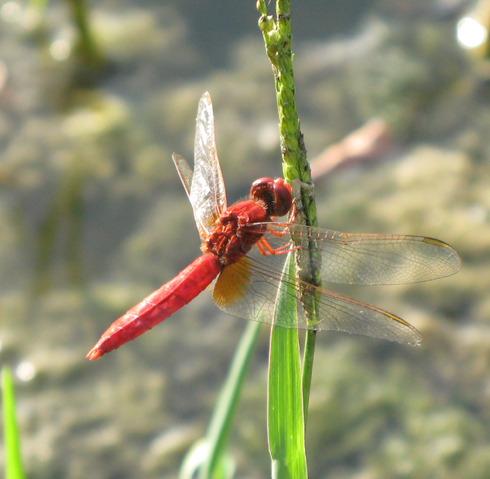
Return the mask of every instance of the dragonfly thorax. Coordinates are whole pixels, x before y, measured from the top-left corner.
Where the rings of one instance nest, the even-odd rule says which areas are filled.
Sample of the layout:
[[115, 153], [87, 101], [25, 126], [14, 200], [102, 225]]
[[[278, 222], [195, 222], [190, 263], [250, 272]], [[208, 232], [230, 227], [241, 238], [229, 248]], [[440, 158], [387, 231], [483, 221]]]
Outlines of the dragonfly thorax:
[[209, 235], [202, 244], [202, 249], [204, 253], [211, 253], [218, 257], [221, 263], [225, 266], [235, 263], [242, 257], [249, 252], [252, 247], [259, 241], [266, 231], [266, 226], [264, 223], [270, 221], [270, 216], [264, 206], [252, 200], [246, 200], [237, 203], [231, 206], [224, 211]]

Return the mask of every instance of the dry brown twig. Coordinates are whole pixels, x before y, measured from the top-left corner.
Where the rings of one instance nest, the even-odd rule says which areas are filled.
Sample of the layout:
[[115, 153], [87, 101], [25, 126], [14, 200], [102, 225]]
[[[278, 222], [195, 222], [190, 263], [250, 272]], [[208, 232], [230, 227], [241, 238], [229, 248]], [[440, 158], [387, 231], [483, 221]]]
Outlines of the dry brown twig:
[[313, 180], [318, 180], [338, 166], [370, 160], [376, 160], [381, 158], [393, 149], [393, 141], [389, 126], [385, 121], [379, 118], [375, 118], [370, 120], [360, 128], [351, 133], [339, 142], [325, 149], [319, 156], [312, 160], [310, 164], [312, 176]]

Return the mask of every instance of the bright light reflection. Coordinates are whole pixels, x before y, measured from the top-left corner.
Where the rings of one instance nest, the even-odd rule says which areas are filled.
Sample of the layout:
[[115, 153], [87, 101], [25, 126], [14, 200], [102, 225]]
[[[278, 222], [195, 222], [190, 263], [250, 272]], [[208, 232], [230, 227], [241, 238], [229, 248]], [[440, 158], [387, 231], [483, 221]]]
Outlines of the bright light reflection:
[[20, 380], [25, 382], [29, 381], [33, 379], [35, 375], [35, 370], [32, 364], [27, 362], [22, 362], [24, 363], [19, 364], [17, 368], [16, 369], [16, 375]]
[[459, 21], [457, 25], [457, 38], [460, 44], [465, 48], [470, 49], [478, 47], [486, 41], [488, 33], [486, 28], [476, 20], [470, 17], [465, 17]]
[[49, 51], [51, 55], [55, 60], [62, 61], [67, 59], [71, 53], [71, 49], [70, 45], [67, 41], [59, 39], [53, 42], [50, 46]]
[[14, 23], [20, 20], [22, 13], [21, 7], [15, 2], [6, 2], [0, 9], [0, 16], [5, 22], [10, 23]]

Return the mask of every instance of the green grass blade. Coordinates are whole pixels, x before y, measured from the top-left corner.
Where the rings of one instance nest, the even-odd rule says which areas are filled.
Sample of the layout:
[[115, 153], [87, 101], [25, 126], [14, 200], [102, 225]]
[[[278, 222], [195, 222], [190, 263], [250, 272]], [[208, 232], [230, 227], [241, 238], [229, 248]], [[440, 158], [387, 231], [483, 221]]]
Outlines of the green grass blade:
[[199, 467], [199, 479], [214, 479], [231, 477], [234, 472], [234, 465], [226, 451], [226, 446], [233, 421], [234, 415], [244, 381], [251, 355], [253, 351], [261, 323], [250, 321], [243, 335], [237, 349], [225, 383], [222, 389], [211, 420], [206, 437], [190, 450], [183, 462], [179, 478], [184, 479], [190, 478]]
[[[272, 326], [271, 333], [269, 368], [268, 422], [269, 445], [272, 462], [272, 477], [276, 479], [301, 479], [307, 477], [307, 471], [304, 441], [304, 429], [299, 341], [298, 330]], [[279, 291], [277, 299], [276, 315], [286, 308], [296, 312], [295, 290], [292, 286], [292, 291], [286, 291], [290, 294]], [[286, 262], [285, 271], [289, 275], [294, 274], [294, 266], [293, 255], [289, 254]]]
[[[202, 471], [203, 465], [206, 461], [208, 461], [212, 453], [211, 444], [206, 437], [196, 441], [186, 455], [182, 463], [179, 473], [179, 479], [195, 479], [199, 471]], [[225, 451], [217, 457], [217, 461], [211, 472], [213, 479], [230, 479], [234, 476], [236, 469], [235, 461], [231, 455]]]
[[254, 322], [249, 322], [235, 354], [229, 373], [224, 386], [220, 394], [208, 431], [207, 436], [210, 452], [207, 460], [202, 469], [200, 476], [201, 479], [208, 479], [219, 477], [216, 469], [221, 469], [224, 462], [223, 454], [224, 455], [234, 415], [244, 380], [250, 358], [253, 351], [260, 326], [260, 323]]
[[11, 371], [5, 366], [2, 371], [2, 388], [3, 408], [4, 430], [5, 452], [6, 459], [5, 462], [5, 479], [21, 479], [24, 477], [22, 465], [19, 436], [15, 415], [15, 403], [14, 390]]

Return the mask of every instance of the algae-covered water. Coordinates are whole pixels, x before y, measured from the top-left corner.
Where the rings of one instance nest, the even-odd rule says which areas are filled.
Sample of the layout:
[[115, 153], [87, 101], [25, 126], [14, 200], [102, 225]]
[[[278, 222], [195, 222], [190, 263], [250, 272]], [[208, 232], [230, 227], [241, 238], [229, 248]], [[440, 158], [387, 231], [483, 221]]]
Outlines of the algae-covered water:
[[[214, 101], [218, 147], [230, 203], [245, 195], [256, 177], [281, 175], [273, 80], [258, 28], [254, 2], [181, 2], [103, 1], [90, 5], [91, 25], [106, 64], [90, 70], [74, 50], [76, 35], [67, 4], [53, 1], [42, 19], [32, 14], [23, 3], [7, 2], [0, 9], [0, 360], [15, 369], [23, 454], [28, 478], [175, 478], [184, 453], [203, 433], [245, 322], [219, 312], [207, 291], [157, 328], [94, 363], [84, 356], [111, 322], [182, 269], [199, 254], [199, 241], [190, 206], [170, 158], [174, 150], [191, 160], [197, 103], [202, 92], [209, 91]], [[307, 439], [310, 478], [487, 478], [490, 467], [490, 95], [486, 59], [466, 53], [456, 42], [456, 24], [465, 12], [456, 2], [292, 2], [297, 102], [310, 159], [375, 117], [383, 119], [390, 132], [390, 148], [375, 161], [346, 165], [317, 180], [316, 193], [320, 226], [347, 232], [419, 234], [439, 238], [453, 245], [464, 259], [464, 268], [456, 276], [428, 284], [335, 289], [393, 312], [416, 326], [425, 337], [421, 349], [338, 333], [318, 335]], [[264, 325], [248, 378], [230, 445], [240, 479], [270, 477], [266, 435], [266, 381], [268, 328]]]

